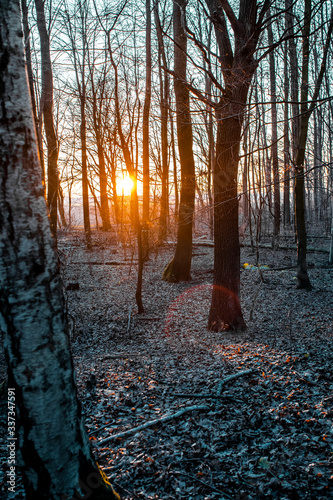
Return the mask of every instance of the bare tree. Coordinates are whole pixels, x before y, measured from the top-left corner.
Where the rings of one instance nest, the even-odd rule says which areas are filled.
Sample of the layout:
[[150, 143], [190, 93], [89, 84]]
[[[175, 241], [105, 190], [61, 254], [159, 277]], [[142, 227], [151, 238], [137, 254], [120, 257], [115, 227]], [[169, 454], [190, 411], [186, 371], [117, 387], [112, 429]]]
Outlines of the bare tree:
[[332, 10], [325, 43], [323, 49], [323, 56], [320, 69], [315, 84], [312, 100], [308, 103], [309, 91], [309, 66], [310, 44], [310, 34], [312, 11], [311, 0], [305, 0], [304, 7], [304, 16], [302, 53], [301, 100], [301, 112], [299, 134], [296, 147], [295, 168], [296, 173], [295, 184], [295, 211], [297, 242], [297, 288], [310, 290], [312, 288], [307, 270], [307, 239], [305, 213], [305, 188], [304, 181], [305, 171], [304, 164], [309, 122], [309, 118], [315, 108], [323, 78], [326, 70], [326, 65], [328, 53], [328, 49], [330, 45], [333, 26], [333, 8]]
[[70, 351], [61, 281], [45, 202], [30, 99], [26, 76], [23, 50], [19, 0], [0, 0], [0, 49], [1, 71], [0, 100], [0, 187], [1, 226], [0, 237], [0, 316], [9, 376], [9, 386], [16, 394], [18, 453], [27, 499], [46, 498], [50, 500], [57, 500], [89, 493], [89, 499], [120, 499], [103, 476], [93, 458], [81, 413], [74, 382], [73, 367]]
[[166, 268], [163, 274], [163, 279], [172, 282], [185, 281], [190, 279], [190, 273], [192, 253], [192, 232], [195, 194], [195, 169], [193, 153], [193, 140], [190, 107], [189, 91], [186, 85], [187, 49], [187, 38], [185, 29], [186, 21], [186, 0], [174, 0], [173, 7], [174, 39], [174, 84], [176, 103], [177, 135], [181, 169], [181, 186], [178, 223], [177, 240], [175, 255], [173, 259]]
[[50, 52], [50, 36], [47, 29], [43, 0], [35, 0], [35, 4], [37, 13], [37, 22], [40, 39], [41, 54], [42, 76], [42, 89], [41, 104], [44, 120], [44, 125], [47, 143], [48, 157], [47, 177], [48, 181], [47, 200], [50, 213], [51, 225], [52, 234], [56, 240], [57, 234], [57, 212], [58, 190], [58, 173], [57, 166], [59, 150], [57, 137], [54, 123], [53, 110], [53, 83], [52, 66]]
[[145, 91], [145, 96], [142, 120], [142, 164], [143, 186], [143, 213], [142, 215], [143, 229], [142, 233], [143, 237], [143, 247], [145, 255], [144, 257], [148, 257], [148, 250], [149, 244], [148, 240], [149, 214], [150, 201], [149, 196], [150, 188], [149, 175], [150, 177], [149, 158], [149, 123], [151, 99], [152, 60], [151, 51], [151, 9], [150, 0], [146, 0], [146, 39], [145, 43], [146, 55], [146, 68]]
[[[168, 179], [169, 175], [168, 154], [168, 119], [169, 109], [170, 89], [167, 58], [164, 44], [163, 35], [158, 6], [159, 2], [155, 0], [154, 7], [154, 15], [156, 30], [158, 41], [158, 56], [159, 68], [160, 90], [160, 104], [161, 126], [161, 203], [159, 230], [159, 239], [162, 243], [166, 239], [167, 233], [168, 209]], [[177, 182], [175, 182], [175, 190], [177, 190]]]
[[[270, 80], [271, 108], [271, 125], [272, 129], [271, 142], [272, 140], [271, 149], [271, 163], [273, 175], [274, 195], [274, 218], [273, 241], [273, 248], [278, 248], [278, 241], [280, 233], [280, 221], [281, 217], [280, 200], [280, 190], [279, 169], [278, 146], [277, 121], [276, 87], [276, 67], [274, 50], [269, 53]], [[270, 46], [273, 46], [274, 41], [273, 36], [272, 24], [268, 23], [268, 42]], [[268, 15], [270, 15], [271, 9], [268, 10]]]
[[33, 113], [37, 136], [38, 146], [40, 161], [42, 167], [44, 186], [45, 184], [45, 166], [44, 161], [43, 142], [41, 130], [42, 124], [38, 112], [36, 96], [34, 82], [34, 78], [32, 66], [31, 55], [30, 30], [28, 19], [28, 9], [27, 5], [26, 0], [21, 0], [22, 22], [24, 31], [25, 49], [25, 53], [29, 86], [31, 98], [32, 106]]
[[[222, 94], [218, 103], [213, 103], [217, 121], [216, 152], [214, 170], [214, 281], [211, 306], [209, 315], [208, 328], [215, 331], [233, 329], [243, 329], [245, 325], [239, 299], [240, 273], [240, 256], [238, 222], [238, 203], [237, 188], [239, 153], [243, 120], [249, 87], [257, 66], [257, 62], [254, 56], [259, 36], [263, 28], [263, 21], [270, 2], [265, 1], [260, 10], [256, 0], [240, 0], [238, 18], [227, 0], [206, 0], [210, 18], [214, 25], [215, 35], [219, 50], [219, 61], [224, 81], [223, 89], [215, 79], [214, 84], [220, 88]], [[233, 45], [228, 30], [226, 16], [233, 31], [234, 41]]]
[[81, 39], [82, 47], [78, 48], [76, 44], [75, 34], [74, 32], [69, 12], [66, 8], [68, 34], [71, 42], [73, 60], [80, 105], [80, 128], [81, 150], [82, 193], [83, 207], [84, 228], [87, 248], [90, 249], [92, 244], [91, 237], [91, 230], [89, 212], [89, 198], [88, 175], [87, 152], [87, 132], [86, 105], [87, 97], [86, 92], [87, 36], [87, 17], [88, 13], [87, 6], [87, 0], [78, 0], [77, 13], [79, 17], [80, 23]]

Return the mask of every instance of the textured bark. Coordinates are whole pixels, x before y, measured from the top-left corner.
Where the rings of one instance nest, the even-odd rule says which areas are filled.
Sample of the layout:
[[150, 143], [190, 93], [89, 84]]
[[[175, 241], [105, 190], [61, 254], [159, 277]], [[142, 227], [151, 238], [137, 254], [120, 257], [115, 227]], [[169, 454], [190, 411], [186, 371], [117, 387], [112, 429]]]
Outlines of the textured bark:
[[57, 235], [57, 213], [58, 191], [58, 183], [59, 183], [57, 166], [59, 150], [53, 115], [53, 82], [52, 67], [50, 53], [50, 39], [47, 29], [44, 8], [44, 2], [41, 0], [35, 0], [37, 16], [37, 24], [40, 38], [42, 73], [42, 96], [41, 101], [44, 120], [44, 126], [47, 143], [48, 157], [47, 177], [48, 181], [47, 199], [50, 215], [51, 229], [55, 240]]
[[89, 499], [119, 498], [102, 476], [92, 456], [81, 413], [75, 387], [60, 276], [44, 196], [28, 87], [25, 71], [19, 5], [19, 0], [1, 0], [0, 7], [0, 156], [0, 318], [8, 369], [10, 386], [15, 388], [16, 395], [17, 455], [21, 467], [27, 500], [61, 500], [65, 498], [82, 498], [82, 494], [90, 490]]
[[234, 113], [230, 105], [230, 117], [225, 117], [225, 108], [223, 112], [223, 121], [219, 114], [216, 139], [216, 159], [214, 173], [214, 279], [212, 299], [209, 315], [208, 325], [209, 329], [216, 331], [245, 328], [239, 297], [240, 281], [240, 252], [238, 226], [238, 208], [237, 185], [238, 158], [241, 133], [241, 121], [239, 112]]
[[187, 39], [184, 26], [185, 20], [185, 16], [186, 0], [174, 0], [173, 7], [174, 37], [174, 84], [176, 104], [177, 135], [181, 169], [181, 186], [176, 249], [174, 257], [165, 270], [163, 274], [163, 279], [172, 282], [185, 281], [190, 279], [190, 275], [192, 252], [192, 234], [195, 191], [195, 170], [193, 152], [193, 142], [190, 106], [189, 91], [185, 84], [186, 79], [187, 53]]
[[[245, 328], [239, 297], [240, 275], [240, 261], [238, 217], [237, 181], [241, 132], [249, 87], [257, 66], [254, 58], [254, 54], [261, 29], [261, 22], [269, 4], [266, 1], [260, 14], [257, 9], [257, 2], [253, 0], [241, 0], [237, 19], [228, 2], [223, 0], [206, 0], [214, 26], [216, 39], [219, 49], [219, 60], [224, 80], [224, 92], [219, 103], [215, 106], [217, 122], [216, 151], [214, 170], [214, 280], [211, 307], [209, 315], [208, 328], [215, 331], [232, 329], [236, 330]], [[234, 51], [229, 36], [225, 15], [227, 15], [233, 29], [235, 40], [235, 46]]]

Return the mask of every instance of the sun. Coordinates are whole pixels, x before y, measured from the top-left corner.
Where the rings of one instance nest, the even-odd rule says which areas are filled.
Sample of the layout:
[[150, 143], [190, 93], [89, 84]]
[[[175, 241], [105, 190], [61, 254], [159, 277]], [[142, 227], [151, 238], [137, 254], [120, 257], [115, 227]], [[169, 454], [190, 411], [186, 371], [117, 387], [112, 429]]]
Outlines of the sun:
[[133, 188], [134, 184], [132, 180], [128, 174], [123, 174], [123, 176], [117, 179], [117, 194], [120, 196], [125, 195], [123, 196], [128, 196], [130, 195]]

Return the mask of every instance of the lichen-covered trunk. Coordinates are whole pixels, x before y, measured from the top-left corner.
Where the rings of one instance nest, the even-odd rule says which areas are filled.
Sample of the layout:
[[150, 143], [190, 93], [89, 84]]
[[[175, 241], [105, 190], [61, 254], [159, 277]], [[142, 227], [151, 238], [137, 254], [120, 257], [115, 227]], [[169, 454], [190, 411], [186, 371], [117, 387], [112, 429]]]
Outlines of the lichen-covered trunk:
[[93, 459], [85, 430], [75, 387], [60, 276], [46, 208], [29, 94], [25, 71], [20, 19], [19, 0], [1, 0], [0, 5], [0, 252], [0, 319], [9, 374], [9, 386], [15, 388], [17, 456], [22, 472], [27, 500], [57, 500], [71, 498], [83, 498], [83, 493], [95, 500], [119, 498], [105, 481]]
[[176, 249], [174, 258], [166, 268], [163, 275], [164, 280], [174, 282], [190, 280], [190, 273], [192, 253], [192, 232], [194, 208], [195, 190], [195, 169], [193, 151], [193, 140], [190, 107], [189, 91], [184, 82], [186, 81], [187, 39], [184, 27], [186, 0], [175, 0], [173, 10], [174, 32], [174, 38], [175, 42], [174, 49], [174, 74], [175, 72], [174, 84], [176, 103], [177, 134], [181, 171], [181, 186]]
[[218, 120], [216, 140], [216, 158], [214, 168], [213, 184], [214, 188], [214, 279], [211, 305], [209, 315], [208, 328], [213, 331], [230, 330], [236, 330], [246, 328], [242, 313], [239, 296], [240, 284], [240, 253], [238, 223], [238, 209], [237, 182], [239, 149], [241, 134], [241, 120], [237, 114], [232, 113], [228, 118], [220, 119], [221, 115], [217, 116]]

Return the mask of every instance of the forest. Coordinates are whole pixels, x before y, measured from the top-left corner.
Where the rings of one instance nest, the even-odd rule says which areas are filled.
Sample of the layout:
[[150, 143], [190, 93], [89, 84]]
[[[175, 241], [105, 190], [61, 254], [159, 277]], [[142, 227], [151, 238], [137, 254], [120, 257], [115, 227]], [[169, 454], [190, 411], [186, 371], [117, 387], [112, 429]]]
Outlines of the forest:
[[0, 449], [1, 453], [0, 498], [15, 500], [228, 500], [333, 500], [333, 5], [328, 0], [0, 0]]

